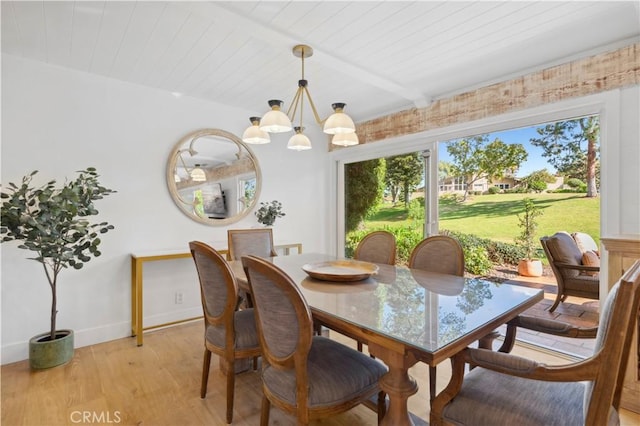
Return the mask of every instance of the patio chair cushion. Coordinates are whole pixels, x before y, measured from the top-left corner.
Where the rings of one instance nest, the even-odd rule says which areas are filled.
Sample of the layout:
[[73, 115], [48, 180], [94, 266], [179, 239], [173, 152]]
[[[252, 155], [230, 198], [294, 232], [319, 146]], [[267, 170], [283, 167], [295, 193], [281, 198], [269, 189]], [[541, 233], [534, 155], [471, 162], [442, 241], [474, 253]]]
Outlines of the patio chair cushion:
[[572, 237], [576, 243], [581, 252], [592, 251], [596, 253], [599, 257], [599, 248], [594, 239], [588, 234], [580, 232], [576, 232], [571, 234]]
[[[559, 232], [552, 236], [548, 241], [548, 247], [555, 262], [563, 263], [573, 265], [582, 265], [582, 254], [575, 241], [569, 233]], [[576, 270], [565, 270], [564, 273], [567, 276], [575, 276], [580, 273]]]
[[[593, 251], [590, 250], [583, 253], [582, 260], [582, 264], [586, 266], [595, 266], [600, 267], [600, 259], [598, 255]], [[593, 271], [585, 271], [584, 274], [587, 275], [594, 276], [598, 275], [598, 272]]]

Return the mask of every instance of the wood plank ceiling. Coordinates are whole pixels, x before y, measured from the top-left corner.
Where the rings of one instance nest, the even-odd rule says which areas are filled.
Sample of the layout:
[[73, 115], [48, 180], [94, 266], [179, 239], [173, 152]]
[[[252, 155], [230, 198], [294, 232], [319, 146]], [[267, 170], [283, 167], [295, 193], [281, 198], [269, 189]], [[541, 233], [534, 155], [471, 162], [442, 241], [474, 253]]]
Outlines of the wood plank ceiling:
[[314, 47], [314, 55], [305, 61], [305, 76], [321, 115], [329, 115], [331, 102], [347, 102], [347, 111], [357, 122], [417, 106], [426, 106], [433, 100], [561, 63], [640, 41], [640, 7], [637, 1], [492, 2], [410, 1], [179, 2], [109, 1], [1, 1], [3, 53], [247, 109], [259, 115], [267, 110], [267, 99], [291, 101], [301, 72], [300, 59], [293, 56], [290, 49], [300, 42]]

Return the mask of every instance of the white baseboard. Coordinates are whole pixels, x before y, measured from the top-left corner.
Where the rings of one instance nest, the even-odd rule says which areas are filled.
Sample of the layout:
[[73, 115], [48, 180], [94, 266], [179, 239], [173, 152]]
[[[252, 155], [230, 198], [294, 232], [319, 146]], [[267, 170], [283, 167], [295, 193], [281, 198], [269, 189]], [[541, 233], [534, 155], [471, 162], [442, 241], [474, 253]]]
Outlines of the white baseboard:
[[[121, 323], [107, 325], [93, 328], [78, 330], [74, 330], [74, 346], [77, 348], [96, 344], [131, 336], [131, 325], [130, 321], [120, 322]], [[147, 317], [143, 320], [144, 327], [173, 322], [188, 318], [202, 316], [203, 312], [201, 306], [178, 311]], [[3, 365], [29, 359], [28, 339], [26, 341], [11, 343], [1, 347], [1, 364]]]

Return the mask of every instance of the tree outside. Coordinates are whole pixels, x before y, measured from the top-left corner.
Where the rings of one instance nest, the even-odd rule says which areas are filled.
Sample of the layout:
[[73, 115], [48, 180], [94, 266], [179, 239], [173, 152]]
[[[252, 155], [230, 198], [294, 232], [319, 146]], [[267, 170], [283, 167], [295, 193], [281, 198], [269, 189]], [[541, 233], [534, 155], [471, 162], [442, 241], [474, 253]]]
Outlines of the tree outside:
[[470, 188], [473, 188], [473, 184], [481, 179], [486, 179], [490, 180], [503, 177], [508, 173], [514, 173], [527, 158], [528, 154], [523, 145], [519, 144], [507, 144], [497, 138], [490, 142], [487, 134], [453, 141], [447, 143], [447, 150], [452, 159], [450, 174], [464, 179], [463, 201], [467, 199]]
[[405, 208], [409, 208], [410, 199], [410, 195], [420, 183], [423, 177], [424, 171], [423, 161], [419, 152], [409, 154], [390, 157], [385, 159], [386, 163], [386, 169], [385, 182], [387, 191], [391, 194], [392, 199], [392, 203], [396, 203], [400, 191], [402, 191], [402, 201], [404, 202]]
[[597, 171], [599, 160], [599, 138], [600, 132], [598, 116], [591, 116], [577, 119], [552, 123], [536, 129], [540, 137], [531, 139], [531, 143], [535, 146], [541, 147], [544, 151], [543, 156], [548, 159], [549, 163], [555, 167], [558, 173], [568, 178], [580, 179], [586, 181], [586, 197], [596, 197], [598, 193], [597, 184]]

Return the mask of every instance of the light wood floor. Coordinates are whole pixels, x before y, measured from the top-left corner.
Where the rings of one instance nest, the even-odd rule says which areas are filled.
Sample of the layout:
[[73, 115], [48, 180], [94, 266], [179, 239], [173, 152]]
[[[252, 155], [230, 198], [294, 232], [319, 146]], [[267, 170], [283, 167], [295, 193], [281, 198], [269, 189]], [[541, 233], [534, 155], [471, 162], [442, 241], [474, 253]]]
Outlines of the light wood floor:
[[[27, 361], [1, 366], [1, 425], [6, 426], [44, 426], [93, 424], [156, 426], [197, 425], [225, 425], [225, 384], [215, 356], [213, 358], [207, 398], [203, 400], [199, 395], [203, 350], [203, 326], [200, 321], [145, 333], [144, 346], [138, 348], [133, 337], [77, 349], [73, 360], [66, 365], [43, 371], [30, 371]], [[260, 379], [256, 372], [238, 374], [236, 385], [234, 425], [259, 425], [261, 394]], [[409, 371], [421, 386], [419, 392], [409, 399], [409, 409], [422, 419], [428, 419], [428, 370], [426, 365], [419, 363]], [[367, 408], [359, 406], [344, 414], [312, 423], [316, 425], [337, 425], [352, 426], [376, 424], [376, 414]], [[550, 363], [562, 363], [567, 361], [519, 347], [514, 352]], [[294, 420], [272, 407], [270, 425], [294, 425]], [[438, 366], [438, 389], [445, 385], [449, 376], [448, 362]], [[624, 411], [622, 422], [623, 426], [640, 425], [640, 415]], [[349, 344], [354, 343], [333, 333], [332, 337]]]

